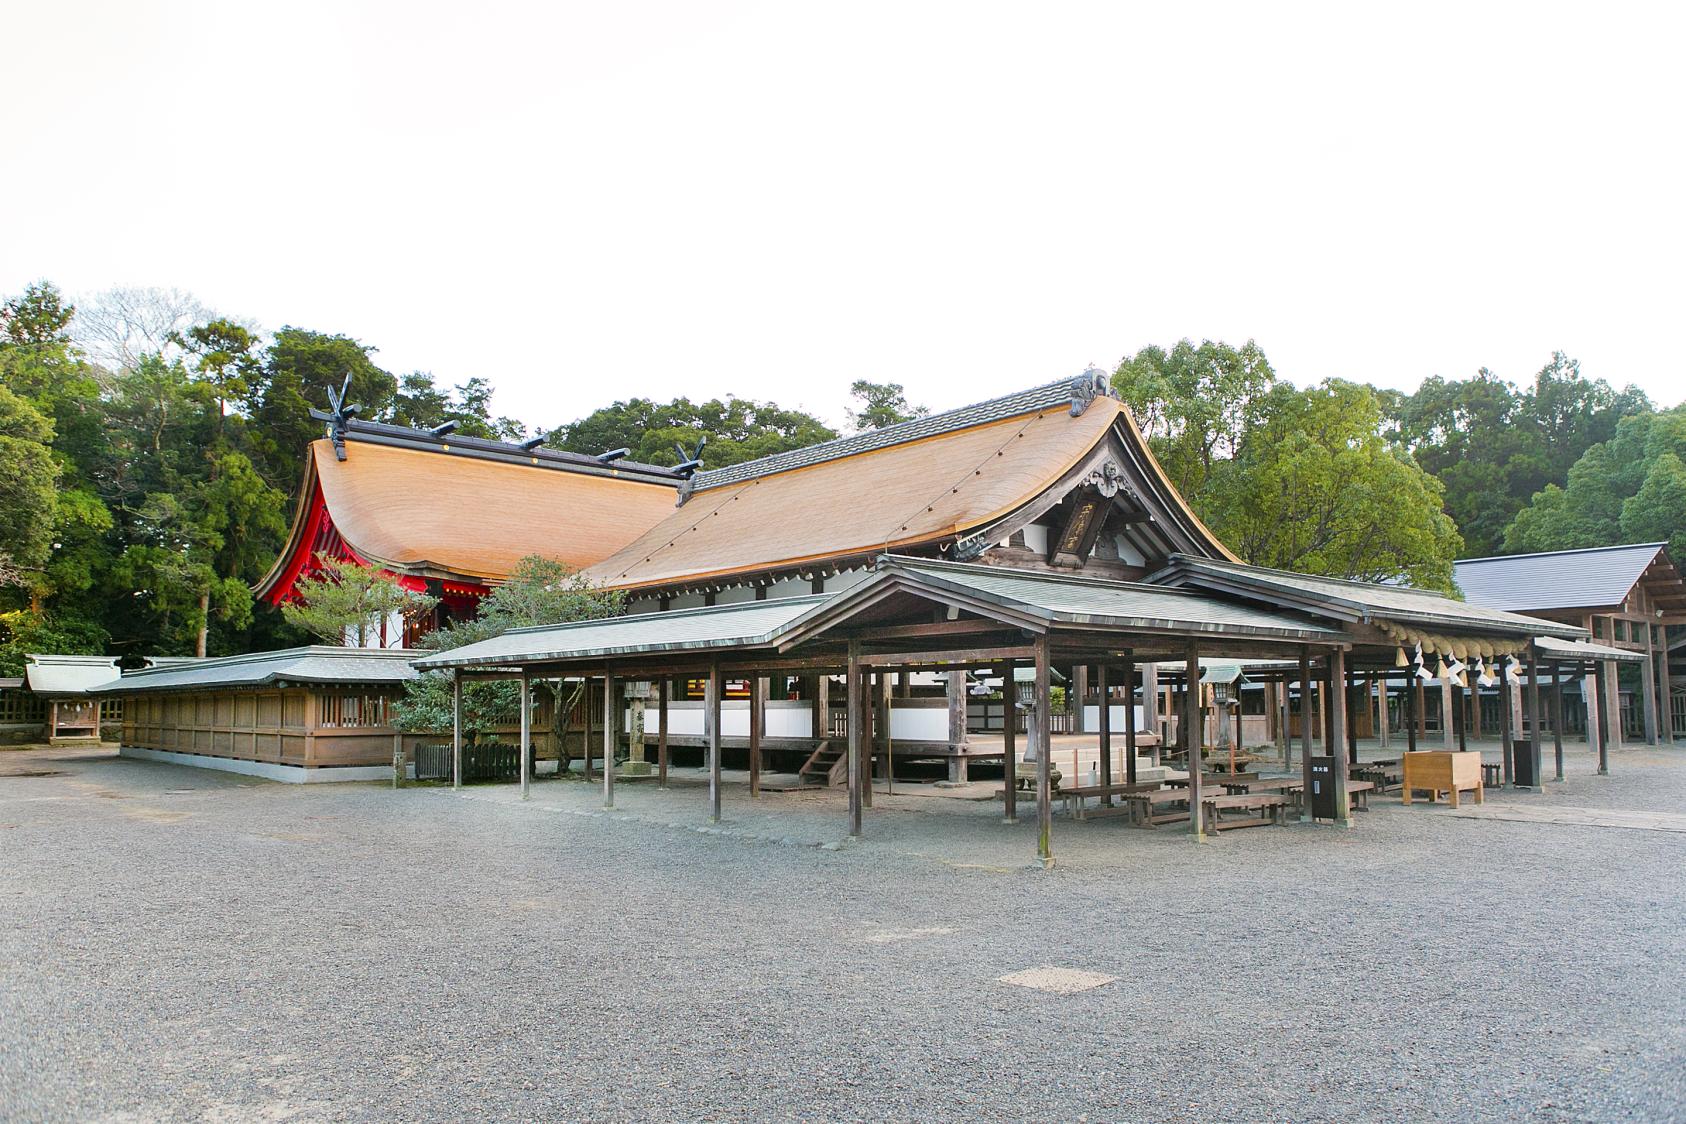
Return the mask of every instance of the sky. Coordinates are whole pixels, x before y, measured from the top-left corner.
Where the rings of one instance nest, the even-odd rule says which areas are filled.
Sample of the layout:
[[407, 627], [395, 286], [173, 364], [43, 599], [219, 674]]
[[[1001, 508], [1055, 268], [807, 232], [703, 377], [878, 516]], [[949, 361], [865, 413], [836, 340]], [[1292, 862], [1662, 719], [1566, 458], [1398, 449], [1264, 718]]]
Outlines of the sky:
[[1686, 399], [1686, 362], [1672, 342], [1686, 298], [1683, 6], [1608, 4], [1433, 5], [844, 3], [157, 3], [0, 0], [0, 104], [0, 294], [45, 277], [73, 295], [120, 285], [176, 287], [267, 330], [290, 324], [360, 338], [389, 370], [494, 381], [496, 411], [549, 427], [622, 397], [739, 394], [842, 419], [853, 379], [904, 383], [911, 400], [941, 409], [1053, 380], [1180, 337], [1259, 341], [1280, 374], [1302, 385], [1333, 376], [1409, 389], [1426, 376], [1467, 377], [1483, 366], [1522, 381], [1563, 349], [1591, 376], [1638, 385], [1667, 405]]

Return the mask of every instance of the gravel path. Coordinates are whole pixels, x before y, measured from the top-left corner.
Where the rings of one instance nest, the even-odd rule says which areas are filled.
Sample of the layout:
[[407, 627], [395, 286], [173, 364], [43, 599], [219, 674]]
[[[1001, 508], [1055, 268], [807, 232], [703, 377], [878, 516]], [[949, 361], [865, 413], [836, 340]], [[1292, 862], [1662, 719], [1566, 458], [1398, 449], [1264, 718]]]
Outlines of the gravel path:
[[[726, 792], [726, 823], [709, 827], [701, 788], [622, 784], [614, 814], [582, 783], [541, 782], [526, 805], [507, 787], [389, 790], [374, 785], [290, 786], [88, 753], [0, 752], [0, 1117], [8, 1120], [867, 1119], [1279, 1119], [1686, 1120], [1686, 837], [1677, 833], [1469, 818], [1381, 799], [1353, 830], [1298, 826], [1232, 833], [1199, 847], [1175, 831], [1140, 832], [1113, 820], [1055, 823], [1056, 869], [1034, 868], [1034, 824], [1004, 827], [990, 804], [880, 794], [861, 844], [841, 844], [844, 810], [837, 794]], [[1622, 751], [1608, 779], [1572, 754], [1569, 780], [1542, 795], [1494, 794], [1489, 802], [1686, 811], [1686, 749]], [[1046, 965], [1119, 977], [1078, 995], [1050, 995], [997, 981], [1004, 974]]]

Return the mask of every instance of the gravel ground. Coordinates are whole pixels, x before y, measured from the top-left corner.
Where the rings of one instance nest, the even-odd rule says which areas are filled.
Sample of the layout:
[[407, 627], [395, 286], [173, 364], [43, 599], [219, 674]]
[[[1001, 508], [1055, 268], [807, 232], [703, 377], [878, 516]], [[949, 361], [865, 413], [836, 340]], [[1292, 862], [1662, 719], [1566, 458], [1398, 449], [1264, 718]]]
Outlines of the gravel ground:
[[[711, 829], [701, 787], [618, 786], [619, 811], [604, 815], [596, 790], [566, 780], [538, 784], [525, 805], [510, 787], [386, 789], [375, 785], [291, 786], [83, 752], [0, 752], [0, 1117], [10, 1120], [857, 1119], [1271, 1119], [1686, 1120], [1686, 834], [1476, 819], [1383, 799], [1351, 829], [1297, 826], [1232, 833], [1199, 847], [1175, 831], [1137, 832], [1116, 820], [1056, 821], [1056, 869], [1034, 866], [1034, 824], [1003, 827], [990, 804], [879, 794], [862, 843], [840, 845], [844, 809], [837, 794], [726, 792], [726, 822]], [[1623, 750], [1604, 779], [1576, 746], [1568, 780], [1542, 794], [1493, 794], [1488, 802], [1686, 812], [1686, 750]], [[1119, 977], [1080, 995], [1049, 995], [999, 982], [1000, 975], [1046, 965]]]

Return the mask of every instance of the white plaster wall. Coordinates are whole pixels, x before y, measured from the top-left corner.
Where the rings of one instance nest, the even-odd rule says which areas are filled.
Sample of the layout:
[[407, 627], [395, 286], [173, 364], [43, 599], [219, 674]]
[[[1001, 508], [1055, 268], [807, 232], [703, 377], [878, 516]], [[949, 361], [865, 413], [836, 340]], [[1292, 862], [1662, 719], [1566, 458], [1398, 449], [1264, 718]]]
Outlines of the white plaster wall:
[[670, 599], [669, 606], [670, 610], [702, 607], [705, 603], [705, 595], [701, 593], [689, 593], [674, 596]]
[[720, 591], [716, 594], [715, 605], [722, 605], [736, 604], [755, 601], [755, 589], [750, 586], [739, 586]]
[[775, 598], [791, 597], [805, 595], [811, 592], [811, 581], [793, 577], [778, 580], [769, 587], [768, 598]]
[[[1114, 733], [1122, 733], [1126, 728], [1124, 704], [1115, 703], [1111, 705], [1109, 718], [1111, 729]], [[1099, 706], [1087, 704], [1084, 708], [1084, 730], [1092, 732], [1099, 729]], [[1136, 728], [1138, 732], [1146, 732], [1144, 707], [1136, 706], [1135, 711]]]
[[864, 569], [843, 571], [824, 579], [824, 592], [829, 593], [849, 589], [867, 579], [871, 575]]

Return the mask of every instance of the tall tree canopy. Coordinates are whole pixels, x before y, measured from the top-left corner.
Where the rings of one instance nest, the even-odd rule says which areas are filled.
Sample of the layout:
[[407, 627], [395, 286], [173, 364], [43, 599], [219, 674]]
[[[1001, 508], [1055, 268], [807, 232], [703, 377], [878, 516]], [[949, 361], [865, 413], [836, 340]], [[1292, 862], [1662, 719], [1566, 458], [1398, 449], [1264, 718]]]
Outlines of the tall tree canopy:
[[1372, 388], [1335, 379], [1305, 391], [1277, 382], [1275, 372], [1259, 345], [1183, 340], [1169, 350], [1150, 346], [1121, 362], [1113, 383], [1135, 415], [1156, 455], [1174, 483], [1218, 537], [1245, 560], [1255, 564], [1360, 580], [1402, 579], [1427, 588], [1450, 589], [1452, 563], [1462, 545], [1453, 522], [1444, 514], [1438, 482], [1382, 436], [1382, 399]]
[[810, 414], [782, 408], [775, 403], [729, 397], [695, 402], [683, 397], [664, 404], [640, 398], [616, 402], [551, 433], [551, 447], [592, 455], [616, 448], [629, 448], [633, 459], [661, 466], [677, 462], [676, 445], [690, 453], [705, 436], [707, 441], [703, 459], [707, 468], [718, 468], [835, 438], [839, 435]]
[[850, 396], [860, 404], [850, 412], [850, 424], [858, 431], [875, 430], [927, 415], [928, 407], [909, 405], [902, 383], [876, 383], [866, 380], [857, 380], [851, 385]]
[[1593, 445], [1611, 439], [1620, 420], [1649, 410], [1645, 394], [1631, 387], [1618, 393], [1602, 380], [1589, 380], [1581, 374], [1578, 363], [1560, 352], [1536, 374], [1530, 386], [1518, 388], [1484, 368], [1473, 378], [1449, 381], [1435, 375], [1425, 380], [1414, 394], [1399, 396], [1393, 410], [1393, 430], [1400, 443], [1445, 486], [1447, 511], [1457, 523], [1472, 554], [1485, 555], [1500, 550], [1507, 526], [1537, 491], [1565, 481], [1572, 465]]
[[1563, 486], [1552, 483], [1536, 493], [1505, 530], [1503, 546], [1507, 552], [1545, 551], [1651, 541], [1667, 541], [1677, 563], [1686, 565], [1686, 406], [1623, 417], [1610, 440], [1591, 446], [1573, 465]]

